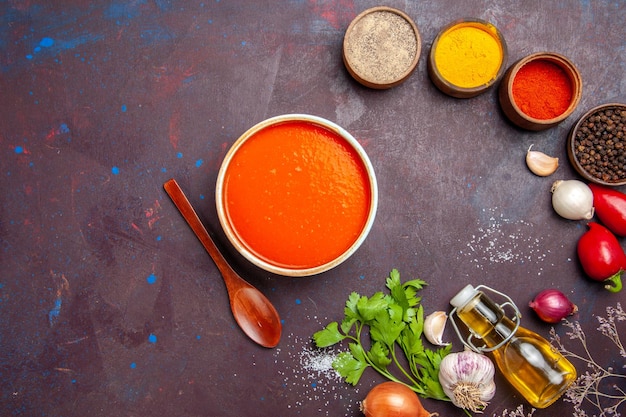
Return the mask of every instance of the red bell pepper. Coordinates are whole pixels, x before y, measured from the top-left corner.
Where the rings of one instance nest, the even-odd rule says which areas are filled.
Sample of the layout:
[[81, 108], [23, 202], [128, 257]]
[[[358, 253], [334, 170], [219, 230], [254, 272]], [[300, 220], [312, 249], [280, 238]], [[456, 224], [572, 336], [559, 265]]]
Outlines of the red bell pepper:
[[626, 254], [622, 248], [617, 238], [610, 230], [598, 223], [591, 222], [588, 224], [589, 230], [584, 233], [579, 240], [577, 246], [577, 253], [581, 264], [586, 274], [593, 280], [605, 282], [605, 288], [612, 292], [619, 292], [622, 288], [621, 276], [626, 268]]
[[590, 183], [589, 186], [593, 194], [593, 202], [595, 209], [595, 213], [599, 220], [610, 230], [615, 234], [619, 236], [626, 236], [626, 194], [609, 187]]

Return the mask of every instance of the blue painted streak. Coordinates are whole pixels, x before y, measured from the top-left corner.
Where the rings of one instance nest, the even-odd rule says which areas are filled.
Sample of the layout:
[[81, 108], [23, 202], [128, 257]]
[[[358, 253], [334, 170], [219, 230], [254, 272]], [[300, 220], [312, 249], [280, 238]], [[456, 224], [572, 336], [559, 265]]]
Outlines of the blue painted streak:
[[71, 39], [63, 40], [49, 38], [45, 38], [34, 48], [32, 53], [26, 55], [26, 58], [30, 60], [35, 58], [37, 54], [44, 54], [47, 52], [54, 56], [63, 51], [71, 50], [80, 46], [95, 43], [105, 38], [104, 34], [85, 34]]
[[83, 45], [97, 42], [105, 38], [104, 34], [86, 34], [67, 40], [55, 40], [56, 49], [55, 47], [48, 48], [57, 53], [61, 50], [70, 50]]
[[54, 307], [49, 311], [48, 316], [50, 326], [54, 326], [60, 314], [62, 305], [62, 301], [61, 297], [59, 297], [55, 299]]
[[129, 2], [127, 1], [115, 1], [105, 10], [104, 14], [105, 18], [114, 19], [120, 24], [122, 20], [131, 20], [141, 15], [141, 6], [147, 4], [147, 0], [142, 0], [140, 1]]

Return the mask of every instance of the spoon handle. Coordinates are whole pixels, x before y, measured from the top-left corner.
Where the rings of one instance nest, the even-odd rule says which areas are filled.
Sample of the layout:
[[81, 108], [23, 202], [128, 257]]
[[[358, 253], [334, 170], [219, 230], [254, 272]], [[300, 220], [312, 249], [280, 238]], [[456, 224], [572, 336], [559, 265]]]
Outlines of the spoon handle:
[[173, 178], [164, 183], [164, 188], [180, 212], [211, 257], [221, 273], [229, 295], [231, 310], [236, 321], [247, 336], [257, 343], [268, 348], [274, 347], [278, 344], [282, 331], [282, 327], [278, 313], [270, 301], [258, 290], [238, 275], [229, 265], [216, 246], [187, 198], [178, 184]]
[[[230, 267], [210, 236], [207, 230], [204, 226], [190, 202], [175, 179], [171, 179], [164, 183], [164, 188], [180, 212], [213, 260], [223, 276], [231, 276], [236, 273]], [[227, 286], [231, 280], [225, 280]]]

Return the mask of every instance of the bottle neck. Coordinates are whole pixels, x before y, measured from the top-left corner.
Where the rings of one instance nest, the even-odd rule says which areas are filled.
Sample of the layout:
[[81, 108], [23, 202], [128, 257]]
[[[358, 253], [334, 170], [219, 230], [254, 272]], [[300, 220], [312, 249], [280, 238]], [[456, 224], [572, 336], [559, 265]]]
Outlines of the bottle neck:
[[468, 328], [474, 337], [479, 338], [485, 343], [486, 347], [491, 348], [497, 346], [510, 338], [516, 330], [516, 324], [512, 320], [505, 316], [504, 312], [500, 306], [494, 302], [481, 292], [479, 292], [467, 303], [456, 311], [459, 318]]

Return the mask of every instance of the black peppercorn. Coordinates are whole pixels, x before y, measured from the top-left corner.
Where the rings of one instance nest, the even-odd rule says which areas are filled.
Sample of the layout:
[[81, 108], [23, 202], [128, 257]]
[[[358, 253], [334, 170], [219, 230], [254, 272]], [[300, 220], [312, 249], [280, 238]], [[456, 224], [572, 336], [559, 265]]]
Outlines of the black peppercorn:
[[590, 176], [609, 183], [616, 183], [626, 180], [626, 168], [625, 164], [626, 158], [626, 109], [622, 110], [614, 106], [599, 109], [579, 123], [579, 127], [572, 137], [573, 142], [572, 149], [575, 157], [583, 168]]

